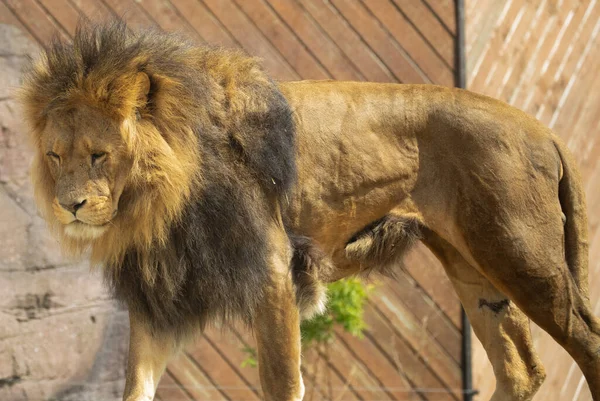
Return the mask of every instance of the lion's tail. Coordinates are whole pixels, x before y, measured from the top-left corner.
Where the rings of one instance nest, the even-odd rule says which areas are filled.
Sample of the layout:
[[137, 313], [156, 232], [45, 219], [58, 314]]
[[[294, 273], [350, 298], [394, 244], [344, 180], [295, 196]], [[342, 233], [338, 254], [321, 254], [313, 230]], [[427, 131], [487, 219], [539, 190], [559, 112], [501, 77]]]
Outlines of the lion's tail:
[[565, 258], [572, 276], [582, 296], [589, 302], [588, 265], [588, 230], [587, 211], [584, 190], [581, 183], [582, 181], [574, 160], [570, 153], [559, 138], [554, 137], [554, 143], [560, 157], [563, 173], [559, 183], [559, 199], [563, 213], [566, 217], [564, 228], [565, 236]]
[[296, 290], [296, 299], [300, 312], [301, 318], [306, 320], [325, 311], [327, 299], [327, 293], [325, 281], [334, 269], [331, 260], [322, 253], [313, 243], [308, 237], [300, 236], [288, 233], [293, 249], [293, 255], [291, 263], [294, 283]]

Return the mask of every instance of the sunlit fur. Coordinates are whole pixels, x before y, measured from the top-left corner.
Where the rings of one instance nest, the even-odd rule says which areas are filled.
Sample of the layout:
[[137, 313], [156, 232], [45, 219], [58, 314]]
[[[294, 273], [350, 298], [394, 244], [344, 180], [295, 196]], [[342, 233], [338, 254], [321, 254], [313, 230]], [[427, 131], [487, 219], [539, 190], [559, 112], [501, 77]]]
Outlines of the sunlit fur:
[[[200, 66], [211, 68], [214, 80], [203, 82], [208, 89], [200, 105], [197, 97], [192, 97], [182, 83], [160, 73], [153, 74], [151, 60], [153, 53], [134, 54], [125, 62], [114, 60], [108, 54], [96, 55], [102, 66], [88, 73], [82, 70], [78, 60], [85, 51], [90, 51], [89, 42], [98, 38], [103, 41], [151, 41], [154, 33], [148, 32], [137, 35], [127, 32], [124, 25], [116, 24], [108, 29], [98, 30], [88, 27], [79, 28], [73, 47], [62, 42], [54, 42], [33, 66], [26, 76], [22, 94], [27, 120], [30, 124], [33, 140], [38, 146], [51, 113], [71, 110], [85, 104], [103, 112], [109, 118], [120, 121], [123, 140], [135, 161], [127, 178], [126, 190], [127, 202], [122, 204], [128, 209], [119, 211], [126, 218], [117, 218], [112, 222], [114, 226], [102, 239], [92, 242], [75, 240], [65, 235], [65, 228], [50, 209], [55, 197], [55, 185], [48, 168], [44, 149], [39, 147], [33, 163], [32, 174], [37, 204], [52, 227], [60, 236], [61, 243], [68, 253], [80, 254], [90, 245], [92, 249], [94, 261], [119, 261], [128, 247], [148, 248], [154, 241], [165, 242], [170, 225], [181, 216], [182, 207], [201, 181], [198, 150], [198, 137], [193, 131], [193, 124], [200, 120], [210, 120], [226, 125], [231, 122], [225, 120], [252, 100], [233, 92], [235, 74], [246, 73], [250, 79], [264, 80], [254, 60], [239, 53], [200, 48], [186, 48], [186, 41], [170, 43], [180, 51], [170, 63], [193, 68]], [[143, 68], [152, 76], [155, 94], [152, 100], [152, 111], [147, 110], [140, 97], [135, 75]], [[144, 113], [142, 121], [136, 121], [136, 111]], [[224, 110], [223, 100], [228, 96], [229, 110]], [[217, 86], [222, 81], [230, 81], [230, 87]], [[180, 40], [172, 35], [170, 41]], [[76, 75], [71, 81], [69, 74]]]
[[[200, 107], [180, 83], [159, 74], [153, 75], [156, 94], [153, 100], [153, 116], [140, 97], [136, 77], [142, 66], [150, 67], [147, 73], [152, 74], [152, 65], [147, 63], [152, 54], [131, 55], [128, 60], [118, 61], [107, 55], [97, 61], [103, 65], [89, 72], [84, 71], [78, 58], [91, 57], [90, 42], [100, 38], [104, 41], [128, 41], [126, 28], [117, 24], [113, 28], [102, 31], [86, 28], [78, 30], [73, 47], [61, 42], [54, 42], [31, 69], [25, 79], [22, 95], [26, 115], [35, 144], [39, 145], [51, 116], [70, 111], [84, 104], [101, 112], [108, 118], [120, 122], [122, 138], [134, 162], [128, 174], [124, 195], [128, 202], [121, 202], [119, 214], [111, 223], [110, 229], [101, 229], [105, 234], [99, 237], [100, 229], [87, 228], [82, 231], [60, 223], [55, 213], [51, 210], [55, 196], [55, 183], [50, 173], [44, 150], [40, 145], [33, 164], [32, 173], [36, 201], [44, 216], [58, 236], [65, 251], [69, 254], [78, 255], [91, 246], [93, 261], [118, 263], [128, 248], [144, 249], [166, 241], [170, 225], [178, 219], [186, 201], [200, 182], [197, 137], [184, 121], [195, 122], [198, 118], [189, 118], [192, 113], [207, 119], [210, 112], [218, 115], [222, 112], [214, 101], [208, 101]], [[136, 112], [147, 113], [142, 120], [136, 122]], [[198, 62], [202, 54], [197, 54], [186, 63]], [[179, 56], [182, 63], [187, 54], [183, 50]], [[138, 40], [148, 40], [152, 34], [148, 34]], [[232, 55], [220, 54], [223, 58]]]

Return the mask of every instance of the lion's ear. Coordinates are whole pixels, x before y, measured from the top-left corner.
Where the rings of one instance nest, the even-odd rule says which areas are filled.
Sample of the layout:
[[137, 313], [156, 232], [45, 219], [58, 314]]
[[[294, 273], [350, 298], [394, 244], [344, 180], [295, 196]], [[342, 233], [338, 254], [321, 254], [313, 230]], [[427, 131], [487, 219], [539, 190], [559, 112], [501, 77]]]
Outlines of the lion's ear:
[[[149, 76], [143, 72], [139, 72], [135, 75], [134, 84], [129, 87], [127, 93], [130, 107], [124, 111], [121, 129], [124, 139], [128, 146], [132, 145], [135, 132], [135, 120], [140, 120], [143, 111], [146, 107], [149, 101], [149, 95], [151, 87], [151, 82]], [[134, 114], [136, 118], [132, 118]]]
[[148, 101], [148, 97], [150, 90], [151, 84], [149, 76], [144, 72], [139, 72], [136, 76], [135, 81], [135, 85], [137, 97], [136, 106], [136, 114], [147, 105]]

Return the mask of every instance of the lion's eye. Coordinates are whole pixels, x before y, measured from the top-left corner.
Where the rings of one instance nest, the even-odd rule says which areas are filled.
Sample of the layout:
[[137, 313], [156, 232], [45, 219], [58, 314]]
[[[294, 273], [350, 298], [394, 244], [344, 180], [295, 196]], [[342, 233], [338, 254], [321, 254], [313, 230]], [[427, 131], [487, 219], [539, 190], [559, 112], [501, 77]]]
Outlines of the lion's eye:
[[104, 159], [106, 155], [106, 153], [104, 152], [96, 152], [91, 155], [91, 159], [92, 165]]
[[46, 155], [51, 157], [57, 161], [60, 161], [60, 156], [54, 152], [52, 151], [50, 151], [46, 153]]

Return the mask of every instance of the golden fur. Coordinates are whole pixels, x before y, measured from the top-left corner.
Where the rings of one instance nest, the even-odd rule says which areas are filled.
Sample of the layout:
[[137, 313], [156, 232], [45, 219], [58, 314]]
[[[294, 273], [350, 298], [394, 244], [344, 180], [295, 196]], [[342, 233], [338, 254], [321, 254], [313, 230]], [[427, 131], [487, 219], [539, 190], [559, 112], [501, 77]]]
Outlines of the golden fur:
[[[199, 161], [197, 138], [189, 127], [182, 127], [178, 121], [183, 117], [176, 110], [180, 108], [195, 108], [185, 104], [186, 100], [177, 84], [166, 79], [160, 82], [161, 87], [160, 98], [155, 99], [164, 127], [173, 129], [178, 134], [170, 133], [168, 147], [164, 138], [155, 125], [146, 121], [135, 121], [135, 110], [143, 110], [141, 102], [148, 90], [142, 82], [148, 79], [134, 70], [128, 74], [116, 69], [100, 80], [95, 76], [78, 77], [77, 90], [65, 99], [54, 99], [54, 94], [39, 87], [39, 83], [33, 78], [26, 82], [23, 91], [23, 100], [27, 121], [33, 122], [31, 132], [38, 151], [32, 169], [32, 174], [37, 204], [53, 230], [59, 237], [60, 243], [67, 254], [79, 256], [91, 245], [93, 262], [119, 262], [128, 248], [148, 249], [156, 241], [165, 243], [171, 224], [180, 217], [184, 204], [200, 181], [197, 168]], [[86, 105], [103, 114], [95, 119], [107, 118], [114, 119], [115, 123], [110, 129], [123, 132], [125, 150], [130, 158], [131, 168], [123, 186], [128, 189], [127, 211], [121, 211], [121, 215], [126, 215], [127, 219], [116, 218], [110, 221], [112, 228], [91, 244], [87, 238], [68, 235], [65, 231], [66, 226], [60, 223], [60, 215], [66, 213], [55, 201], [55, 191], [56, 181], [47, 162], [46, 149], [42, 144], [44, 132], [53, 117], [59, 119], [68, 116], [72, 118], [72, 126], [90, 126], [91, 113], [76, 113], [80, 105]], [[30, 76], [35, 77], [51, 76], [47, 58], [41, 58]], [[152, 209], [147, 202], [149, 198], [153, 199]], [[63, 130], [57, 136], [70, 134]], [[109, 82], [112, 89], [111, 93], [107, 93]], [[172, 104], [173, 99], [178, 99], [177, 104]]]
[[125, 400], [151, 400], [160, 376], [179, 339], [196, 327], [219, 318], [240, 317], [255, 324], [261, 381], [266, 400], [300, 400], [304, 392], [300, 370], [299, 307], [309, 311], [320, 305], [322, 282], [362, 272], [390, 270], [417, 237], [440, 258], [489, 356], [498, 380], [493, 400], [530, 400], [545, 376], [527, 327], [529, 317], [549, 333], [577, 360], [596, 400], [600, 400], [600, 325], [589, 304], [587, 281], [587, 218], [581, 181], [569, 153], [551, 131], [533, 118], [501, 102], [465, 91], [428, 85], [404, 85], [314, 81], [274, 84], [256, 61], [239, 53], [194, 46], [167, 33], [130, 33], [123, 24], [78, 30], [73, 46], [55, 42], [26, 76], [23, 97], [37, 152], [32, 171], [38, 204], [68, 252], [79, 254], [90, 246], [93, 260], [102, 263], [117, 297], [128, 304], [132, 328]]
[[[235, 51], [191, 48], [180, 52], [172, 62], [184, 64], [189, 68], [204, 68], [209, 79], [203, 80], [207, 94], [200, 98], [190, 97], [189, 88], [184, 87], [182, 82], [152, 71], [148, 60], [155, 54], [134, 54], [127, 65], [106, 63], [103, 69], [77, 72], [76, 80], [67, 94], [60, 94], [67, 88], [56, 88], [54, 73], [72, 60], [55, 58], [70, 55], [67, 45], [56, 41], [50, 51], [43, 54], [26, 77], [22, 92], [26, 120], [31, 122], [31, 135], [38, 151], [32, 169], [32, 174], [37, 203], [52, 228], [58, 235], [66, 253], [78, 255], [91, 246], [93, 261], [117, 263], [122, 260], [125, 251], [131, 247], [144, 251], [158, 243], [166, 243], [171, 226], [180, 218], [186, 202], [194, 192], [198, 193], [202, 180], [197, 136], [193, 125], [218, 125], [230, 131], [243, 122], [245, 114], [265, 112], [268, 106], [262, 99], [256, 98], [244, 88], [251, 85], [271, 85], [255, 60]], [[66, 212], [55, 202], [56, 180], [51, 171], [43, 142], [52, 130], [51, 119], [61, 120], [66, 118], [71, 120], [69, 125], [75, 127], [105, 125], [116, 134], [108, 138], [114, 148], [125, 147], [121, 155], [131, 158], [123, 187], [127, 189], [127, 210], [119, 210], [119, 215], [110, 221], [112, 228], [93, 242], [66, 234], [60, 216]], [[81, 27], [76, 36], [75, 47], [84, 48], [97, 36], [105, 35], [104, 41], [119, 40], [110, 36], [126, 35], [125, 27], [117, 24], [112, 28], [97, 32], [91, 27]], [[188, 46], [186, 42], [174, 36], [170, 38], [176, 48]], [[148, 74], [152, 74], [152, 106], [147, 108], [150, 87]], [[72, 135], [63, 129], [54, 135], [58, 137]], [[192, 114], [196, 115], [191, 122], [185, 120]], [[140, 73], [140, 66], [150, 70]]]

